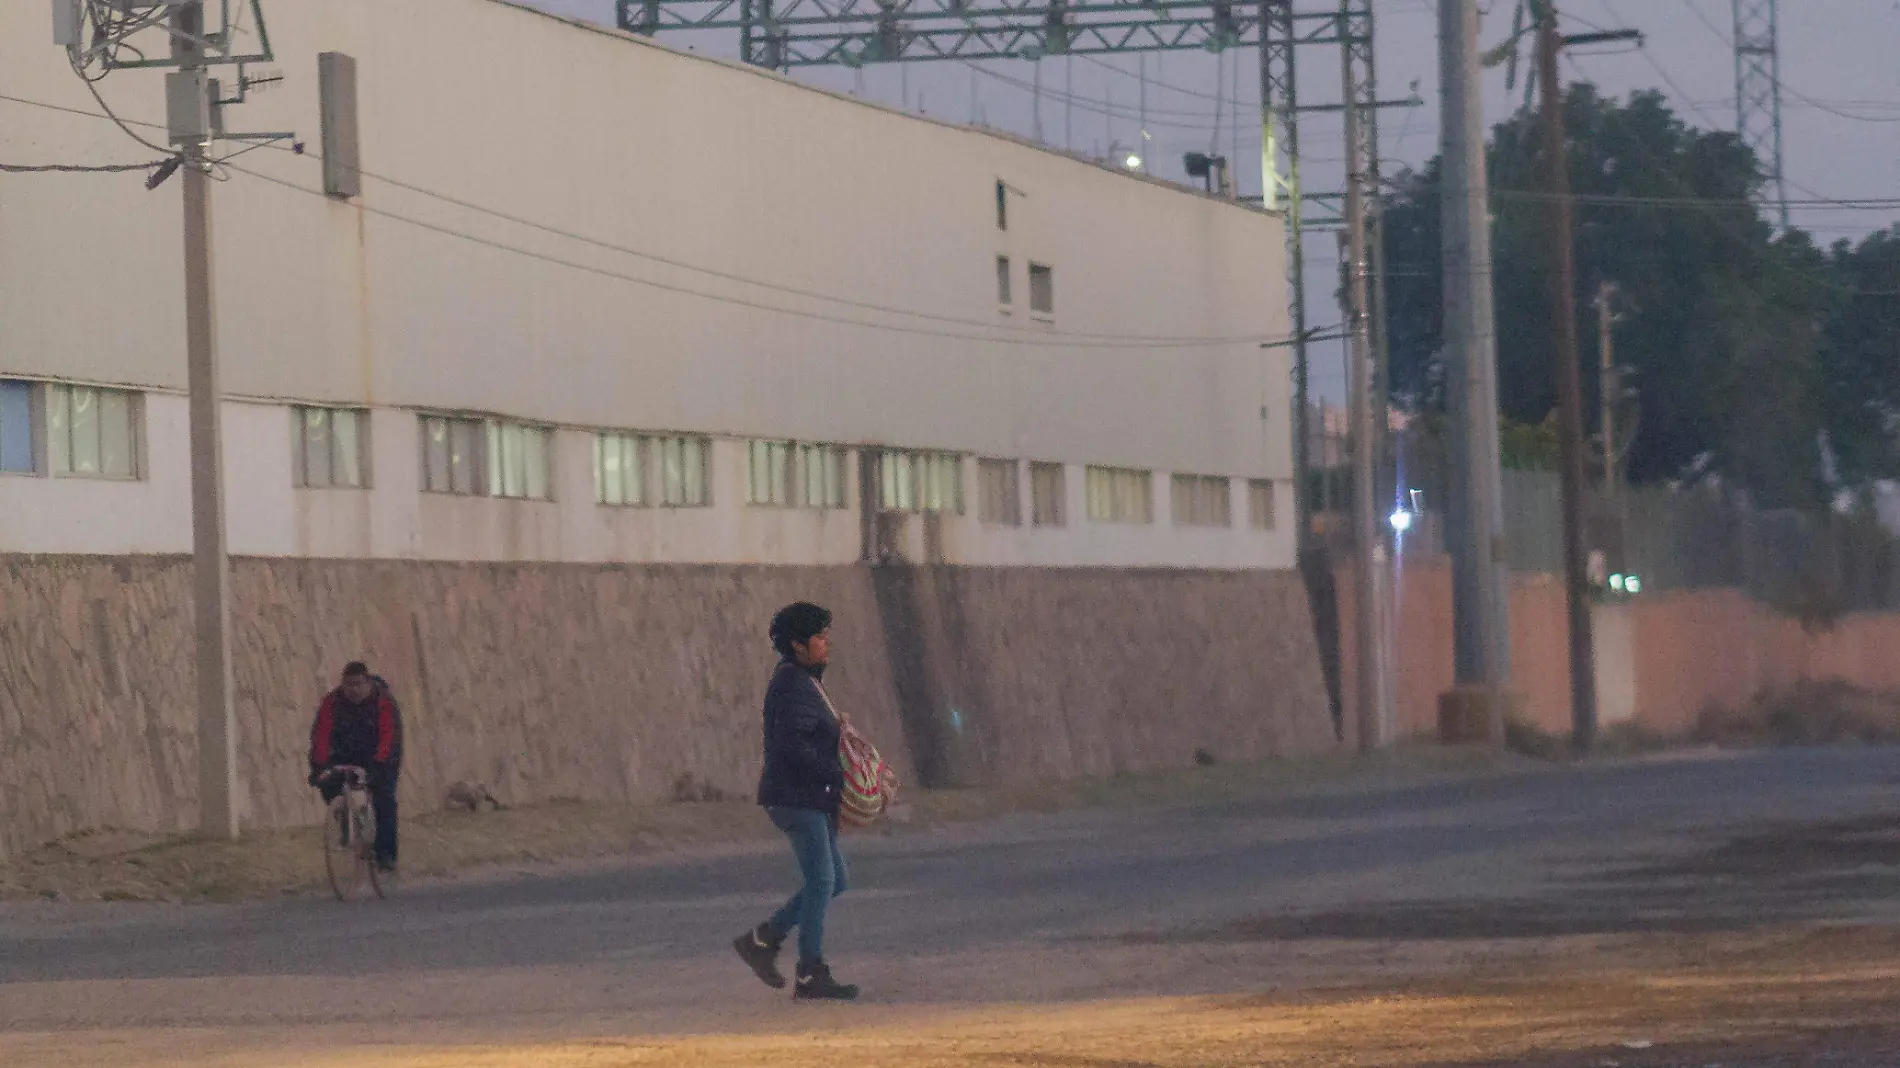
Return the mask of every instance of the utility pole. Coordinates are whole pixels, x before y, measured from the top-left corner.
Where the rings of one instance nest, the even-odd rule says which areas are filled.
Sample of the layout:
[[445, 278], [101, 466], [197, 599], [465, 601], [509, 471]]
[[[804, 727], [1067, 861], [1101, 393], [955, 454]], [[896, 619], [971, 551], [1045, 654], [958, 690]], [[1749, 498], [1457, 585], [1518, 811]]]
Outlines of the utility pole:
[[[1348, 316], [1352, 434], [1354, 453], [1353, 503], [1355, 574], [1356, 703], [1360, 751], [1367, 754], [1385, 745], [1387, 719], [1387, 675], [1383, 586], [1387, 554], [1376, 505], [1374, 450], [1377, 442], [1372, 391], [1376, 381], [1370, 329], [1367, 250], [1367, 187], [1370, 163], [1369, 131], [1358, 94], [1352, 91], [1355, 71], [1350, 49], [1341, 54], [1346, 87], [1344, 110], [1347, 156], [1344, 243]], [[1341, 33], [1346, 33], [1351, 0], [1341, 0]]]
[[[210, 838], [237, 837], [235, 723], [232, 695], [228, 624], [230, 575], [222, 487], [220, 388], [216, 350], [211, 242], [212, 210], [207, 153], [210, 131], [182, 140], [183, 234], [193, 531], [195, 626], [201, 833]], [[178, 71], [168, 76], [202, 94], [202, 114], [219, 106], [205, 73], [203, 0], [191, 0], [175, 8], [172, 18], [172, 56]]]
[[1594, 743], [1597, 725], [1595, 673], [1589, 585], [1582, 508], [1585, 480], [1574, 261], [1574, 225], [1567, 168], [1567, 141], [1558, 67], [1563, 44], [1555, 4], [1547, 0], [1541, 6], [1538, 33], [1545, 149], [1551, 205], [1551, 305], [1555, 378], [1559, 396], [1560, 469], [1572, 701], [1573, 743], [1578, 750], [1588, 750]]
[[1490, 740], [1502, 741], [1506, 709], [1501, 694], [1510, 684], [1509, 577], [1503, 561], [1503, 525], [1491, 234], [1482, 96], [1479, 87], [1479, 16], [1476, 0], [1440, 0], [1442, 168], [1441, 201], [1447, 388], [1450, 413], [1451, 501], [1447, 510], [1453, 579], [1455, 683], [1482, 692]]
[[1616, 291], [1615, 283], [1605, 281], [1600, 283], [1594, 303], [1598, 318], [1599, 356], [1600, 428], [1603, 453], [1603, 487], [1606, 500], [1614, 511], [1618, 511], [1618, 449], [1614, 415], [1617, 376], [1614, 365], [1613, 314], [1612, 302]]

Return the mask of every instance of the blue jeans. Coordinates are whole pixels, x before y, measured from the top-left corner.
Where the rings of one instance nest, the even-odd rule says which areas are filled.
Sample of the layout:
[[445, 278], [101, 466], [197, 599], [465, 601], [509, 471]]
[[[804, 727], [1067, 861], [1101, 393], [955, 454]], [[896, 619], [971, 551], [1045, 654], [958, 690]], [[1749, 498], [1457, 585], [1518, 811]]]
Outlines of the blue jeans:
[[798, 959], [801, 971], [822, 961], [824, 923], [830, 901], [847, 889], [846, 866], [837, 844], [836, 818], [816, 810], [789, 808], [767, 808], [768, 817], [789, 839], [803, 879], [803, 885], [767, 923], [775, 938], [782, 939], [795, 927], [798, 931]]

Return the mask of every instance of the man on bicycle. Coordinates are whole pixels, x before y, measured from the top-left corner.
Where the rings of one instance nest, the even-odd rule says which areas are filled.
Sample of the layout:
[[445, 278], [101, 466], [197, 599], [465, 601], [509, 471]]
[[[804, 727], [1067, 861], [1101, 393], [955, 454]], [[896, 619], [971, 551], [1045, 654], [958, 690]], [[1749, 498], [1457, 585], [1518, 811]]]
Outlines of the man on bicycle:
[[358, 661], [345, 666], [340, 685], [321, 700], [312, 729], [309, 757], [311, 785], [319, 789], [326, 804], [342, 791], [342, 783], [326, 772], [339, 766], [356, 766], [365, 769], [376, 828], [374, 851], [379, 870], [393, 873], [397, 859], [397, 788], [402, 752], [402, 728], [400, 710], [386, 682]]

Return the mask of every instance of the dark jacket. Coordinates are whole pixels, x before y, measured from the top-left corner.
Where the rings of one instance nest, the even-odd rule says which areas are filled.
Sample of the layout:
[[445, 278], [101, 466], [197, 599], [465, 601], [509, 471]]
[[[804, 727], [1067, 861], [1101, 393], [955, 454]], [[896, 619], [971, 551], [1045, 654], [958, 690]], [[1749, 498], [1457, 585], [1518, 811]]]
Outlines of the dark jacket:
[[831, 815], [838, 812], [844, 775], [839, 755], [840, 726], [818, 685], [823, 669], [809, 669], [788, 660], [780, 663], [769, 684], [764, 702], [764, 761], [757, 801], [762, 806], [817, 810]]
[[350, 702], [340, 688], [332, 691], [322, 700], [313, 722], [309, 762], [312, 773], [334, 766], [353, 765], [364, 767], [374, 780], [393, 779], [399, 771], [402, 754], [402, 727], [400, 710], [386, 682], [381, 677], [374, 677], [374, 692], [363, 703]]

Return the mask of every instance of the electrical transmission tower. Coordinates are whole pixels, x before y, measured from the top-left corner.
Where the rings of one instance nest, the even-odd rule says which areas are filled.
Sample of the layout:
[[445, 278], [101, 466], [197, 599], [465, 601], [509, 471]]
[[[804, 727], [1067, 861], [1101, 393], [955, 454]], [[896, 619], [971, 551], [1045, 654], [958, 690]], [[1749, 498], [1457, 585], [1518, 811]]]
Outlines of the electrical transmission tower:
[[1783, 230], [1789, 226], [1783, 150], [1781, 73], [1778, 40], [1778, 0], [1732, 0], [1736, 78], [1736, 131], [1742, 142], [1756, 153]]

